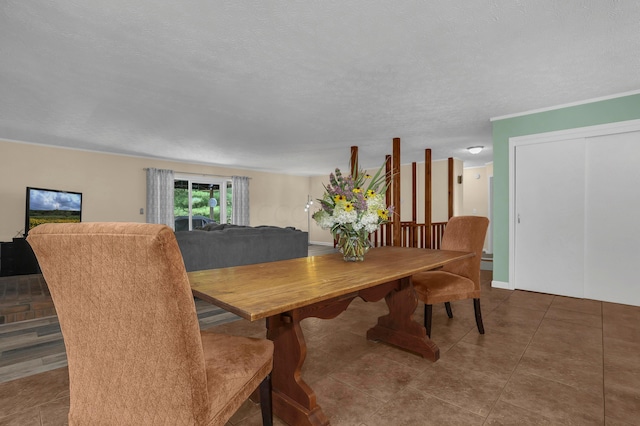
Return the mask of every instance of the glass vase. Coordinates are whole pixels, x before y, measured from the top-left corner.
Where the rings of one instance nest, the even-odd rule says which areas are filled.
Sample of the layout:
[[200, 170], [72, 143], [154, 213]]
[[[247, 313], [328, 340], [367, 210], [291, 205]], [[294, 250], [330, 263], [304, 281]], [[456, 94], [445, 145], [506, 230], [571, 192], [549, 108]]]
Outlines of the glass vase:
[[367, 236], [355, 235], [341, 234], [338, 239], [338, 246], [340, 251], [343, 255], [344, 261], [353, 262], [360, 261], [364, 261], [364, 257], [370, 247], [370, 243]]

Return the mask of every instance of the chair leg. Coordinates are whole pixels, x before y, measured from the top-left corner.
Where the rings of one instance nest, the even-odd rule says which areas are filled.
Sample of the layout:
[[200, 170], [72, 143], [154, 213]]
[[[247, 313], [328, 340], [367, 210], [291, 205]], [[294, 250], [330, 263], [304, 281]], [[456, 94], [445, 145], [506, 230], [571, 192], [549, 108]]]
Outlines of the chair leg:
[[447, 314], [449, 318], [453, 318], [453, 316], [450, 302], [445, 302], [445, 307]]
[[480, 334], [485, 334], [485, 333], [482, 320], [480, 303], [480, 299], [478, 298], [474, 298], [474, 308], [477, 327]]
[[262, 416], [263, 426], [273, 426], [272, 399], [272, 391], [271, 374], [268, 374], [259, 386], [260, 401]]
[[432, 305], [429, 305], [425, 304], [424, 311], [424, 326], [426, 330], [426, 334], [429, 338], [431, 333], [432, 315]]

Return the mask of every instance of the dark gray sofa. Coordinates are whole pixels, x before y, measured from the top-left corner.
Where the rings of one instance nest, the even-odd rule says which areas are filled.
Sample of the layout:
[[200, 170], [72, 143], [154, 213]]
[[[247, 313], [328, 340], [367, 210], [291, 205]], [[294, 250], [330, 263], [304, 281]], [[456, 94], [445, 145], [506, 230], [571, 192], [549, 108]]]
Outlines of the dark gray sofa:
[[251, 227], [221, 224], [210, 224], [200, 230], [186, 231], [179, 231], [175, 233], [182, 254], [187, 272], [198, 270], [211, 269], [304, 257], [308, 255], [308, 233], [290, 227], [284, 228], [269, 226]]

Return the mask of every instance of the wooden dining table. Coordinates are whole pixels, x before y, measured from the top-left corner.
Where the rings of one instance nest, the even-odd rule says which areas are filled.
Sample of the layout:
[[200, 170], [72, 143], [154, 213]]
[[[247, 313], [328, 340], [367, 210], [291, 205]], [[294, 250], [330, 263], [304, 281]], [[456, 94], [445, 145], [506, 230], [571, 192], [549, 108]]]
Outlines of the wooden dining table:
[[300, 323], [305, 318], [314, 317], [324, 319], [336, 318], [357, 296], [370, 303], [385, 298], [389, 313], [378, 318], [377, 324], [367, 331], [367, 339], [381, 341], [403, 348], [434, 361], [439, 358], [439, 350], [436, 344], [428, 338], [424, 327], [412, 318], [419, 302], [411, 284], [411, 276], [419, 272], [438, 268], [448, 263], [471, 257], [474, 253], [387, 246], [370, 249], [363, 262], [345, 262], [340, 253], [224, 268], [189, 272], [188, 276], [194, 296], [214, 304], [251, 321], [266, 319], [267, 338], [274, 342], [274, 362], [272, 376], [274, 413], [289, 425], [328, 425], [329, 421], [318, 404], [313, 389], [301, 378], [301, 369], [306, 356], [306, 346]]

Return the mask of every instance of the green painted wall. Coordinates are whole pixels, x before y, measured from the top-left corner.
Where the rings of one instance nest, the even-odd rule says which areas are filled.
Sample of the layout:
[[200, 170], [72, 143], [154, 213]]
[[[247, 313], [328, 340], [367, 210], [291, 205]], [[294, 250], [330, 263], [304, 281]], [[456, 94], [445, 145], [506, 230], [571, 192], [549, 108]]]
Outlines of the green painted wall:
[[519, 136], [557, 131], [629, 120], [640, 119], [640, 94], [633, 94], [627, 96], [537, 113], [493, 121], [494, 183], [493, 228], [493, 249], [494, 253], [493, 272], [493, 280], [507, 283], [509, 280], [509, 226], [508, 222], [509, 214], [509, 167], [508, 146], [509, 138]]

